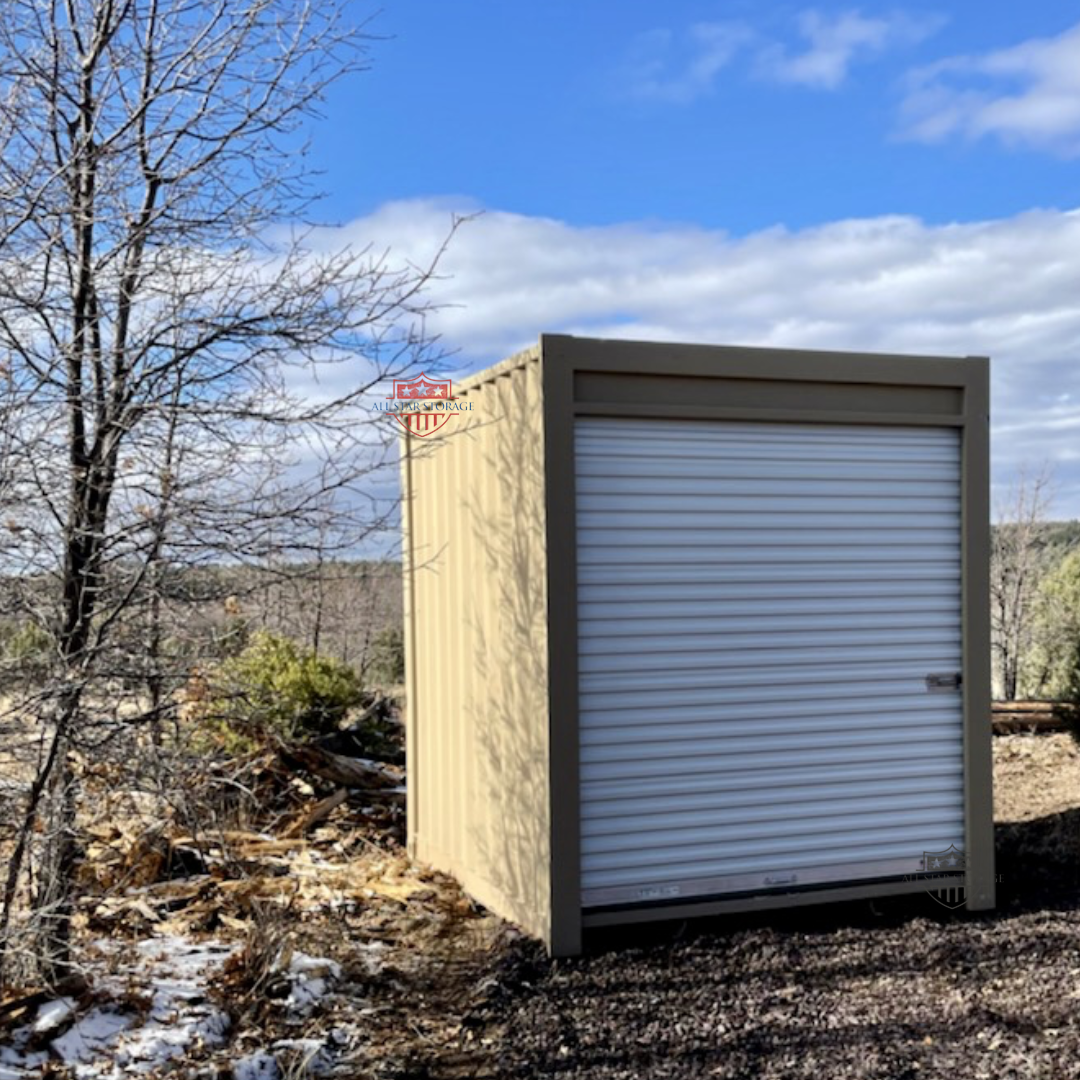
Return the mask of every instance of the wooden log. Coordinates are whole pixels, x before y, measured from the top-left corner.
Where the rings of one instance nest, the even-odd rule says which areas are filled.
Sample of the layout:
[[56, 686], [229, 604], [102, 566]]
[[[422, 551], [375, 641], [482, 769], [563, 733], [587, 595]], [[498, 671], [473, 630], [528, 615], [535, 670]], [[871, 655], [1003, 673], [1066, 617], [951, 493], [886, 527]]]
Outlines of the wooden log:
[[335, 754], [316, 746], [307, 745], [292, 747], [281, 753], [285, 764], [306, 769], [314, 775], [337, 785], [352, 788], [380, 789], [400, 786], [404, 780], [402, 770], [382, 763], [361, 758], [353, 758]]
[[992, 729], [995, 734], [1007, 734], [1027, 731], [1036, 732], [1051, 732], [1067, 730], [1067, 707], [1061, 703], [1044, 701], [1026, 702], [1008, 701], [1010, 702], [993, 702], [992, 707]]

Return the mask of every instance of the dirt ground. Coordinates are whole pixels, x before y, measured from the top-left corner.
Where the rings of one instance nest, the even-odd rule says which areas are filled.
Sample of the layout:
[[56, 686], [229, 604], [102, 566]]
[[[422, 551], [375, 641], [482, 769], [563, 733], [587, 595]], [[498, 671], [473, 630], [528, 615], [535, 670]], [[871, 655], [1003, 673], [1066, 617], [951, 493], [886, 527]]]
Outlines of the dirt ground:
[[1071, 736], [1064, 734], [998, 736], [994, 741], [995, 820], [999, 822], [1029, 821], [1038, 818], [1065, 812], [1080, 805], [1080, 751]]
[[593, 942], [589, 956], [551, 963], [525, 942], [506, 945], [497, 959], [498, 991], [463, 1012], [458, 1048], [414, 1046], [410, 1060], [384, 1063], [386, 1077], [621, 1078], [874, 1078], [878, 1080], [930, 1077], [1063, 1079], [1080, 1076], [1080, 755], [1067, 735], [1012, 735], [995, 738], [999, 910], [985, 915], [953, 915], [925, 896], [812, 911], [702, 921], [621, 932]]

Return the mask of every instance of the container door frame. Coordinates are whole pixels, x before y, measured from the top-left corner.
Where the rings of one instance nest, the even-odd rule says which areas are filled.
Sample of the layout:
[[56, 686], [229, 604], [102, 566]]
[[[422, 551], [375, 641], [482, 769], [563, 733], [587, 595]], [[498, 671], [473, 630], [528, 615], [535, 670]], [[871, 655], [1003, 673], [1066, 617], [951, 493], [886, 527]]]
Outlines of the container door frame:
[[554, 956], [579, 953], [584, 927], [922, 891], [921, 882], [878, 883], [751, 897], [631, 907], [615, 912], [583, 912], [580, 897], [577, 618], [577, 547], [574, 444], [576, 418], [586, 416], [956, 427], [961, 431], [961, 587], [966, 871], [962, 879], [970, 911], [991, 908], [995, 903], [990, 730], [989, 533], [989, 366], [987, 358], [924, 357], [592, 340], [549, 334], [541, 338], [548, 571], [549, 667], [549, 786], [551, 813], [551, 904], [548, 946]]

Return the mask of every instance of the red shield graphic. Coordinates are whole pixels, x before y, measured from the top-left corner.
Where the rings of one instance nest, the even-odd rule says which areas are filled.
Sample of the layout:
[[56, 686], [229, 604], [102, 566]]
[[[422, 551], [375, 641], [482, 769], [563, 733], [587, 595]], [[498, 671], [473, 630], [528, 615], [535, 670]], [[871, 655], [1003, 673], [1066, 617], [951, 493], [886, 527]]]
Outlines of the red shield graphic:
[[394, 394], [387, 400], [394, 404], [389, 411], [409, 433], [422, 437], [432, 434], [444, 425], [453, 413], [446, 404], [453, 401], [450, 382], [431, 379], [422, 373], [411, 380], [394, 380]]

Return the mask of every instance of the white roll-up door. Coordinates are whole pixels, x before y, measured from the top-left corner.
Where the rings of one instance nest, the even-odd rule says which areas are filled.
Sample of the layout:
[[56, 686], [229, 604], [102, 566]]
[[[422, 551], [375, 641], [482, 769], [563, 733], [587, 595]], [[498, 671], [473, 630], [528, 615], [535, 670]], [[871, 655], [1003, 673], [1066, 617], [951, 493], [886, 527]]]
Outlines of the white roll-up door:
[[949, 428], [589, 418], [576, 422], [582, 890], [585, 907], [877, 879], [919, 872], [924, 852], [963, 847], [962, 702], [950, 678], [961, 669], [960, 436]]

